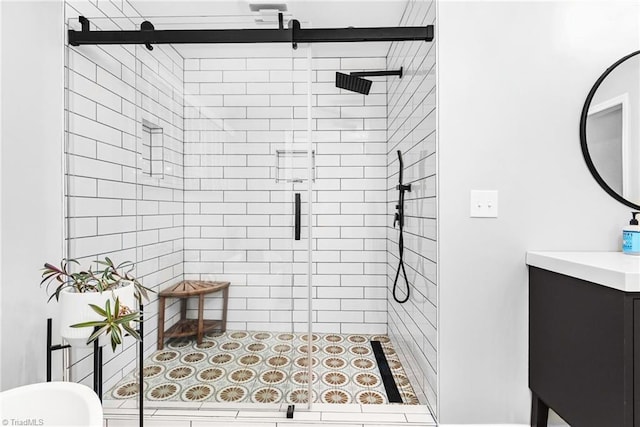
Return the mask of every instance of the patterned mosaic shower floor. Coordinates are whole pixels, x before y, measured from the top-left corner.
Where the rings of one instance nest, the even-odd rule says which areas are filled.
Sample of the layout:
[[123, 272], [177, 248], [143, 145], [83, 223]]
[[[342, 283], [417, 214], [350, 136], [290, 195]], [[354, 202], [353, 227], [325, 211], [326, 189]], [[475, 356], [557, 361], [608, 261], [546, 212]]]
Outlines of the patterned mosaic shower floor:
[[[163, 350], [157, 351], [145, 361], [143, 370], [145, 398], [151, 401], [179, 401], [241, 403], [307, 403], [308, 363], [306, 334], [234, 331], [206, 334], [201, 346], [191, 339], [169, 341]], [[383, 404], [389, 403], [369, 340], [380, 340], [404, 404], [415, 404], [419, 403], [389, 338], [383, 335], [312, 334], [313, 390], [312, 402], [337, 403]], [[137, 372], [132, 372], [107, 393], [104, 399], [132, 399], [138, 396]]]

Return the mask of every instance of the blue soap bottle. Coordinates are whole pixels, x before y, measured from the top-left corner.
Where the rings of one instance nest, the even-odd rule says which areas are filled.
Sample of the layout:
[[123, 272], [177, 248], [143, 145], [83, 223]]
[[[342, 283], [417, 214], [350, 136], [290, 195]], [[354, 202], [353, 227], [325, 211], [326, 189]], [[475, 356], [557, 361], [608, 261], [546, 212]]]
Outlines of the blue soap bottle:
[[638, 220], [636, 217], [640, 212], [632, 212], [633, 217], [628, 227], [623, 228], [623, 240], [622, 251], [626, 254], [640, 256], [640, 228]]

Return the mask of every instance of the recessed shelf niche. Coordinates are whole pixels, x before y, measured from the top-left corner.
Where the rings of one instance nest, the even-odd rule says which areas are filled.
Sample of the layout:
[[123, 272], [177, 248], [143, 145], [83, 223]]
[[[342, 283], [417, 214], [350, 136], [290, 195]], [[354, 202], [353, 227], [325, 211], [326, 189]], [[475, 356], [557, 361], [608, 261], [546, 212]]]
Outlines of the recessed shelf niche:
[[164, 178], [164, 135], [163, 128], [143, 118], [142, 123], [141, 154], [141, 161], [140, 168], [145, 175], [161, 179]]

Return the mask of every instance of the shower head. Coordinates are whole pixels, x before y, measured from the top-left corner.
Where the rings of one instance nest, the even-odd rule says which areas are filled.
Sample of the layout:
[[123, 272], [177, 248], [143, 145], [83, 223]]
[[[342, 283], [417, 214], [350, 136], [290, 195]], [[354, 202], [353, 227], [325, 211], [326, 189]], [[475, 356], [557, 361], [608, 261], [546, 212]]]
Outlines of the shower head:
[[348, 75], [340, 72], [336, 72], [336, 87], [363, 94], [368, 96], [372, 83], [372, 82], [361, 77], [376, 76], [397, 76], [402, 78], [403, 73], [403, 69], [402, 67], [398, 70], [368, 71], [356, 72], [352, 72]]
[[344, 74], [336, 71], [336, 87], [363, 94], [368, 96], [372, 83], [372, 81], [359, 77], [352, 75]]

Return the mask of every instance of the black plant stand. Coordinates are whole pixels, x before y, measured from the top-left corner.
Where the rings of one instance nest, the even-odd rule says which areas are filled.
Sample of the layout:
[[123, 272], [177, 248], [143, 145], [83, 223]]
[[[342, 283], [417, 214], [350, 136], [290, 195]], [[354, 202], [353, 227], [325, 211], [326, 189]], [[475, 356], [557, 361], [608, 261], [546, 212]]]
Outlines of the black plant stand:
[[47, 322], [47, 335], [46, 358], [46, 381], [50, 382], [52, 378], [52, 352], [70, 347], [70, 345], [52, 345], [52, 319], [48, 317]]
[[[98, 344], [98, 340], [95, 340], [93, 347], [93, 369], [94, 373], [93, 378], [93, 390], [98, 396], [102, 403], [102, 385], [103, 375], [102, 377], [103, 357], [102, 349]], [[52, 318], [47, 318], [47, 346], [46, 350], [47, 354], [46, 361], [47, 364], [46, 369], [46, 381], [50, 382], [52, 378], [52, 352], [72, 347], [68, 344], [64, 345], [59, 344], [55, 345], [52, 345]]]
[[[139, 305], [140, 319], [138, 332], [140, 336], [139, 347], [139, 427], [143, 427], [144, 423], [143, 365], [144, 361], [144, 340], [143, 317], [143, 305]], [[93, 381], [93, 389], [102, 403], [103, 371], [103, 357], [102, 348], [98, 344], [98, 340], [94, 341], [93, 362], [93, 368], [94, 372]], [[55, 351], [70, 348], [70, 344], [60, 345], [62, 344], [52, 345], [52, 319], [48, 317], [47, 321], [46, 370], [46, 381], [50, 382], [52, 378], [52, 353]]]

